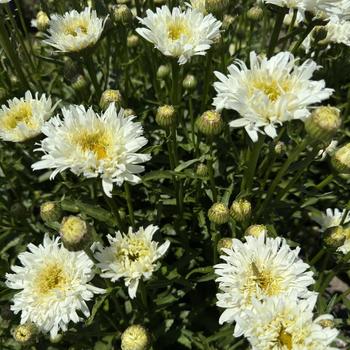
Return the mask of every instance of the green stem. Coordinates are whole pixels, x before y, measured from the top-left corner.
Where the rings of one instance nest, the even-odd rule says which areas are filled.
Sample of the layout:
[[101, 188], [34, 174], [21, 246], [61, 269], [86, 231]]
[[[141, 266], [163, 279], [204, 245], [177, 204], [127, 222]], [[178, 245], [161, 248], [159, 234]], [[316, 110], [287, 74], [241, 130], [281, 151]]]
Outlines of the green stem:
[[314, 27], [314, 25], [313, 23], [309, 23], [305, 31], [300, 38], [296, 43], [292, 49], [291, 48], [291, 53], [294, 54], [295, 54], [298, 49], [303, 42], [306, 38], [311, 32]]
[[103, 195], [106, 202], [110, 208], [117, 222], [117, 223], [119, 230], [125, 233], [126, 231], [117, 207], [113, 199], [108, 197], [103, 191]]
[[218, 196], [216, 187], [215, 182], [214, 169], [213, 164], [214, 160], [213, 149], [213, 142], [211, 138], [210, 139], [209, 137], [208, 142], [210, 149], [210, 155], [207, 163], [208, 165], [209, 178], [211, 187], [211, 190], [213, 198], [213, 202], [215, 203], [217, 202], [217, 198]]
[[132, 227], [135, 228], [135, 221], [133, 208], [131, 195], [130, 186], [126, 181], [124, 184], [126, 199], [127, 199], [127, 203], [129, 215], [130, 220], [131, 224]]
[[84, 56], [84, 60], [91, 80], [93, 84], [95, 89], [95, 93], [99, 94], [97, 95], [100, 96], [101, 96], [101, 88], [99, 84], [97, 79], [97, 75], [94, 63], [91, 55], [88, 54]]
[[326, 186], [333, 181], [334, 177], [334, 176], [335, 175], [331, 174], [329, 175], [321, 182], [317, 185], [315, 187], [317, 190], [321, 190]]
[[269, 48], [268, 46], [267, 56], [270, 57], [273, 55], [274, 51], [275, 48], [278, 42], [279, 35], [282, 27], [284, 18], [286, 13], [283, 8], [276, 14], [276, 18], [275, 25], [270, 39]]
[[203, 91], [201, 108], [201, 112], [204, 112], [206, 107], [208, 94], [209, 89], [209, 85], [212, 72], [212, 68], [211, 70], [212, 64], [212, 54], [213, 56], [212, 50], [209, 50], [208, 54], [207, 52], [207, 59], [205, 77], [204, 86]]

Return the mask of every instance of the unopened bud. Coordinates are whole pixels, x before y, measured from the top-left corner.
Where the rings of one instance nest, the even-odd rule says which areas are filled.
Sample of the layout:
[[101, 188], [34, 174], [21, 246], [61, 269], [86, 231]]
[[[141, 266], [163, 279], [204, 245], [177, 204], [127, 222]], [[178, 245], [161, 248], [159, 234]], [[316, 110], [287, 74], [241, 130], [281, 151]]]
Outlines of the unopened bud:
[[139, 325], [133, 325], [131, 326], [130, 326], [125, 330], [121, 336], [121, 349], [124, 350], [145, 350], [149, 349], [150, 345], [150, 337], [148, 332], [143, 326]]
[[52, 223], [50, 222], [60, 221], [60, 220], [62, 216], [62, 212], [61, 205], [57, 202], [51, 201], [43, 203], [40, 207], [40, 215], [43, 221], [45, 222]]
[[73, 251], [84, 249], [89, 242], [91, 237], [91, 229], [87, 223], [84, 220], [77, 216], [69, 216], [63, 218], [60, 228], [59, 232], [63, 243], [66, 248]]
[[255, 224], [257, 225], [252, 225], [247, 228], [244, 234], [246, 236], [252, 236], [256, 238], [260, 237], [262, 235], [266, 235], [267, 233], [267, 227], [264, 225], [259, 225]]
[[169, 105], [164, 105], [162, 106], [161, 106], [157, 109], [156, 118], [155, 118], [158, 125], [164, 128], [167, 128], [175, 124], [176, 120], [176, 112], [173, 106]]
[[349, 143], [344, 146], [338, 149], [333, 155], [331, 159], [331, 162], [333, 167], [338, 173], [343, 174], [350, 174], [350, 143]]
[[203, 164], [205, 163], [201, 163], [197, 166], [196, 171], [196, 175], [201, 176], [199, 177], [204, 177], [208, 175], [209, 171], [207, 165]]
[[49, 26], [49, 24], [50, 20], [48, 16], [45, 12], [41, 11], [40, 10], [37, 14], [36, 18], [37, 24], [37, 29], [40, 31], [45, 31]]
[[334, 226], [336, 227], [331, 227], [325, 231], [324, 243], [329, 247], [332, 248], [338, 248], [343, 245], [346, 238], [345, 232], [346, 233], [345, 229], [341, 226]]
[[208, 212], [208, 217], [210, 221], [216, 224], [220, 225], [225, 223], [228, 222], [229, 218], [229, 210], [225, 204], [221, 203], [214, 203], [211, 207]]
[[127, 47], [132, 48], [134, 48], [138, 46], [140, 41], [139, 36], [138, 36], [134, 34], [127, 36]]
[[340, 127], [341, 125], [340, 111], [337, 108], [328, 106], [322, 106], [314, 110], [311, 115], [305, 122], [305, 127], [306, 131], [313, 139], [324, 142], [326, 140], [331, 139]]
[[233, 242], [232, 238], [226, 237], [219, 239], [217, 246], [217, 250], [219, 254], [224, 254], [223, 249], [231, 249], [232, 247]]
[[52, 344], [56, 344], [60, 343], [63, 337], [63, 335], [62, 334], [58, 334], [54, 336], [52, 335], [50, 335], [50, 341]]
[[123, 4], [124, 5], [117, 5], [115, 9], [114, 10], [113, 17], [115, 22], [119, 24], [126, 25], [131, 24], [133, 20], [133, 15], [128, 6]]
[[72, 83], [72, 88], [77, 91], [81, 91], [85, 89], [88, 85], [88, 83], [86, 79], [83, 75], [78, 75], [74, 81]]
[[323, 319], [316, 322], [323, 328], [334, 328], [335, 324], [334, 320], [332, 319]]
[[133, 110], [129, 108], [128, 108], [124, 110], [124, 117], [127, 118], [133, 116], [135, 116], [136, 115], [134, 111], [135, 110]]
[[15, 340], [22, 345], [27, 345], [31, 344], [35, 341], [37, 333], [37, 329], [35, 325], [32, 323], [25, 323], [25, 324], [17, 326], [14, 331], [13, 335]]
[[251, 8], [250, 8], [247, 13], [247, 18], [252, 21], [260, 21], [263, 17], [263, 12], [262, 8], [258, 7], [259, 6], [255, 6]]
[[312, 37], [313, 39], [316, 43], [321, 42], [327, 38], [328, 32], [326, 27], [324, 26], [317, 26], [313, 29], [312, 33]]
[[229, 15], [224, 15], [222, 23], [222, 28], [225, 30], [229, 29], [232, 25], [233, 24], [235, 19], [234, 18], [233, 16]]
[[170, 72], [170, 67], [167, 65], [160, 65], [158, 69], [156, 74], [158, 79], [164, 79], [169, 76]]
[[118, 107], [120, 107], [122, 103], [122, 98], [121, 94], [119, 90], [115, 90], [109, 89], [103, 92], [101, 96], [100, 102], [99, 104], [101, 109], [106, 110], [111, 103], [115, 103]]
[[284, 153], [285, 153], [287, 148], [285, 143], [282, 141], [278, 141], [275, 146], [274, 149], [274, 150], [276, 154], [280, 155]]
[[227, 7], [228, 7], [229, 1], [230, 0], [205, 0], [205, 8], [208, 13], [213, 13], [217, 15], [223, 14]]
[[233, 219], [237, 221], [238, 222], [243, 222], [249, 219], [251, 215], [252, 211], [252, 207], [250, 202], [248, 200], [244, 199], [236, 199], [232, 204], [230, 208], [230, 213]]
[[220, 134], [223, 128], [224, 124], [221, 115], [216, 111], [212, 110], [204, 112], [200, 117], [198, 117], [196, 121], [196, 125], [199, 131], [205, 135], [210, 136], [212, 136]]
[[197, 78], [196, 80], [195, 76], [188, 74], [183, 81], [183, 88], [186, 90], [194, 90], [197, 86]]

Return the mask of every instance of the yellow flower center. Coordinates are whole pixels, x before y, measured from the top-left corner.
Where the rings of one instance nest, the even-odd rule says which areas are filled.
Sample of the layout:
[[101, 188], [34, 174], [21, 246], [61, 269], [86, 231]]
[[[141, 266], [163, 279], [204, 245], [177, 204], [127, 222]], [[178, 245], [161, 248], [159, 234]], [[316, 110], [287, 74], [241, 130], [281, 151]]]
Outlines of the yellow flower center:
[[75, 137], [75, 141], [80, 147], [84, 151], [88, 151], [93, 152], [96, 156], [98, 160], [106, 158], [107, 154], [107, 149], [109, 145], [108, 142], [108, 138], [105, 132], [101, 131], [92, 132], [86, 131], [82, 131], [79, 135]]
[[29, 127], [33, 126], [32, 113], [32, 107], [30, 103], [26, 102], [20, 102], [15, 106], [10, 109], [5, 115], [1, 123], [5, 129], [13, 129], [17, 127], [17, 126], [20, 122], [24, 123]]
[[277, 82], [273, 80], [271, 81], [259, 81], [254, 84], [255, 89], [262, 91], [265, 95], [267, 95], [270, 100], [274, 102], [275, 101], [280, 97], [281, 93], [281, 89], [277, 83]]
[[293, 345], [292, 340], [292, 335], [285, 331], [286, 330], [282, 327], [279, 334], [278, 339], [278, 343], [279, 341], [280, 346], [285, 346], [288, 350], [292, 350]]
[[67, 277], [62, 268], [56, 263], [52, 263], [45, 267], [38, 275], [36, 283], [39, 294], [46, 295], [55, 290], [59, 289], [63, 290], [67, 283]]
[[136, 238], [127, 238], [127, 245], [122, 247], [118, 247], [117, 252], [117, 257], [118, 261], [120, 259], [125, 260], [126, 258], [132, 262], [137, 261], [141, 258], [149, 255], [150, 251], [148, 246], [144, 240]]
[[175, 22], [171, 23], [168, 27], [168, 37], [172, 40], [174, 41], [180, 39], [180, 37], [184, 35], [188, 35], [189, 33], [188, 27], [184, 23], [180, 21], [181, 22]]
[[79, 33], [87, 34], [88, 28], [88, 22], [84, 19], [76, 19], [74, 20], [69, 22], [65, 24], [63, 31], [65, 35], [70, 35], [76, 37]]

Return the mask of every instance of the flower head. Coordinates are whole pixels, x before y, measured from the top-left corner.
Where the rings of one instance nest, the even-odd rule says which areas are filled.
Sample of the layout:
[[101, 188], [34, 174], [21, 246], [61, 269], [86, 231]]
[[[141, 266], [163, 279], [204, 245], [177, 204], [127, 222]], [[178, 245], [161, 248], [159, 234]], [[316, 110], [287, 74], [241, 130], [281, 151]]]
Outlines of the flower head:
[[161, 8], [157, 8], [155, 13], [150, 10], [145, 11], [147, 15], [144, 19], [139, 18], [140, 23], [146, 26], [146, 28], [137, 28], [136, 31], [143, 37], [150, 42], [166, 56], [170, 56], [178, 58], [178, 64], [184, 64], [194, 55], [204, 55], [214, 41], [219, 35], [219, 30], [222, 22], [216, 20], [211, 14], [204, 16], [199, 10], [188, 8], [184, 11], [177, 7], [173, 8], [171, 12], [167, 6], [162, 6]]
[[98, 18], [95, 10], [91, 10], [91, 8], [87, 7], [80, 13], [75, 10], [65, 13], [63, 16], [59, 15], [52, 15], [50, 21], [50, 26], [48, 30], [49, 36], [45, 42], [60, 51], [65, 52], [78, 52], [82, 50], [95, 45], [99, 39], [102, 33], [106, 19], [102, 19]]
[[94, 264], [84, 252], [71, 252], [63, 247], [58, 238], [52, 239], [46, 234], [42, 243], [38, 247], [33, 244], [28, 245], [29, 252], [22, 252], [18, 257], [23, 266], [12, 266], [13, 274], [6, 274], [6, 284], [9, 288], [21, 290], [13, 298], [13, 304], [11, 308], [16, 314], [21, 312], [21, 325], [31, 321], [43, 332], [49, 332], [54, 336], [61, 330], [65, 332], [70, 321], [76, 323], [82, 320], [76, 311], [80, 311], [87, 317], [90, 313], [86, 301], [90, 301], [95, 293], [101, 293], [105, 291], [88, 283], [95, 277], [92, 269]]
[[131, 227], [126, 235], [118, 231], [114, 238], [110, 235], [107, 236], [110, 246], [104, 248], [97, 243], [97, 251], [94, 255], [99, 262], [97, 265], [101, 268], [102, 272], [101, 276], [112, 280], [112, 282], [119, 280], [120, 278], [124, 278], [125, 284], [128, 288], [128, 293], [131, 298], [135, 298], [139, 282], [141, 278], [146, 280], [150, 278], [157, 267], [157, 260], [163, 256], [169, 247], [171, 242], [167, 241], [158, 247], [158, 243], [152, 240], [154, 233], [158, 230], [157, 226], [150, 225], [145, 228], [141, 227], [137, 232], [133, 232]]
[[44, 122], [50, 118], [54, 110], [55, 106], [52, 106], [52, 102], [50, 97], [47, 98], [44, 93], [40, 98], [37, 92], [34, 98], [30, 91], [27, 91], [24, 97], [20, 98], [21, 99], [16, 98], [7, 101], [7, 105], [2, 105], [0, 109], [0, 138], [5, 141], [20, 142], [33, 138], [40, 134]]
[[264, 133], [273, 138], [277, 135], [276, 130], [277, 126], [294, 119], [305, 119], [310, 115], [309, 107], [326, 99], [331, 95], [332, 89], [325, 88], [325, 81], [311, 81], [312, 74], [318, 67], [314, 61], [308, 60], [298, 67], [296, 64], [296, 60], [290, 52], [282, 52], [270, 58], [256, 56], [255, 52], [250, 53], [250, 69], [243, 62], [237, 59], [235, 64], [228, 66], [228, 77], [218, 72], [214, 72], [219, 81], [213, 84], [217, 94], [213, 103], [217, 110], [228, 109], [236, 110], [241, 117], [230, 122], [231, 127], [244, 127], [252, 140], [257, 141], [259, 132]]
[[216, 280], [219, 284], [219, 292], [217, 295], [218, 300], [217, 305], [226, 309], [222, 314], [219, 321], [220, 323], [237, 321], [237, 317], [243, 317], [246, 312], [251, 309], [253, 300], [263, 301], [267, 298], [274, 296], [282, 296], [293, 290], [299, 297], [303, 298], [310, 295], [308, 288], [314, 281], [312, 277], [313, 273], [308, 270], [309, 266], [301, 260], [298, 256], [300, 249], [291, 250], [285, 241], [280, 238], [267, 238], [263, 233], [257, 237], [247, 236], [245, 243], [233, 238], [231, 249], [222, 249], [226, 253], [220, 257], [226, 262], [214, 266], [215, 271], [218, 276]]
[[100, 115], [96, 114], [90, 107], [87, 111], [83, 106], [71, 106], [62, 109], [63, 121], [57, 115], [44, 125], [42, 131], [47, 136], [41, 143], [41, 147], [37, 150], [45, 153], [40, 160], [32, 165], [34, 170], [49, 168], [54, 170], [51, 176], [53, 179], [59, 172], [69, 169], [76, 175], [82, 175], [88, 178], [101, 176], [104, 192], [110, 197], [114, 182], [119, 186], [125, 181], [137, 183], [141, 180], [136, 174], [143, 171], [144, 167], [138, 164], [151, 159], [148, 154], [135, 153], [147, 143], [147, 139], [142, 136], [143, 130], [140, 123], [133, 121], [134, 117], [124, 118], [124, 109], [117, 112], [114, 104], [110, 104], [106, 111]]
[[124, 350], [146, 350], [149, 348], [150, 342], [150, 337], [148, 332], [143, 326], [139, 325], [131, 325], [122, 333], [121, 338], [121, 349]]
[[246, 336], [254, 350], [336, 350], [336, 348], [331, 347], [331, 343], [336, 339], [338, 332], [336, 329], [322, 326], [324, 320], [332, 320], [332, 315], [323, 315], [314, 320], [312, 311], [316, 302], [316, 295], [304, 300], [298, 300], [294, 295], [289, 295], [284, 297], [277, 297], [269, 298], [265, 303], [261, 303], [254, 301], [254, 308], [250, 311], [248, 311], [245, 319], [239, 320], [244, 334]]
[[[312, 213], [311, 216], [312, 219], [322, 227], [320, 228], [324, 231], [331, 227], [339, 226], [342, 220], [342, 218], [345, 213], [345, 209], [341, 210], [337, 208], [331, 209], [333, 208], [327, 208], [325, 213], [322, 213], [322, 212], [318, 214]], [[346, 218], [345, 219], [344, 223], [346, 223], [350, 221], [350, 213], [348, 213]]]

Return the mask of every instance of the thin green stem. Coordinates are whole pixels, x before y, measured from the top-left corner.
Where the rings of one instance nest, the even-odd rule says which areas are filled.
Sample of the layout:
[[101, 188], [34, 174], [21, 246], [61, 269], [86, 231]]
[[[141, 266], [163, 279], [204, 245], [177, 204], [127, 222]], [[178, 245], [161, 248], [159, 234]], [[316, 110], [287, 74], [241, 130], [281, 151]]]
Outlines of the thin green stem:
[[131, 224], [132, 227], [135, 228], [135, 223], [134, 212], [132, 202], [130, 186], [126, 181], [124, 184], [126, 199], [127, 199], [127, 203], [129, 215], [130, 220]]
[[207, 54], [207, 58], [205, 76], [204, 85], [202, 97], [201, 112], [204, 112], [206, 107], [209, 89], [209, 87], [212, 71], [212, 54], [213, 56], [212, 50], [208, 50], [210, 51]]
[[279, 35], [282, 27], [284, 18], [286, 13], [283, 8], [278, 13], [277, 11], [275, 25], [271, 36], [269, 45], [267, 53], [267, 56], [270, 57], [273, 55], [275, 48], [278, 42]]
[[101, 96], [101, 88], [99, 84], [97, 79], [97, 75], [95, 67], [92, 56], [88, 54], [84, 56], [84, 60], [91, 80], [94, 86], [95, 92], [96, 94], [97, 92], [98, 96]]
[[126, 232], [126, 230], [122, 220], [117, 206], [113, 199], [109, 197], [103, 192], [103, 195], [106, 202], [110, 208], [112, 213], [116, 219], [119, 230], [123, 232]]
[[214, 204], [216, 201], [217, 203], [217, 198], [218, 196], [216, 187], [215, 183], [214, 168], [213, 166], [214, 160], [213, 142], [211, 138], [208, 138], [208, 142], [210, 149], [210, 155], [207, 163], [208, 165], [209, 178], [210, 182], [211, 190]]
[[292, 54], [295, 54], [300, 46], [306, 38], [311, 32], [314, 27], [314, 25], [313, 23], [309, 23], [307, 27], [303, 34], [302, 34], [300, 38], [296, 43], [291, 50], [290, 50]]
[[335, 175], [331, 174], [329, 175], [321, 182], [317, 185], [315, 187], [317, 190], [321, 190], [326, 186], [333, 181], [334, 177], [334, 176]]

